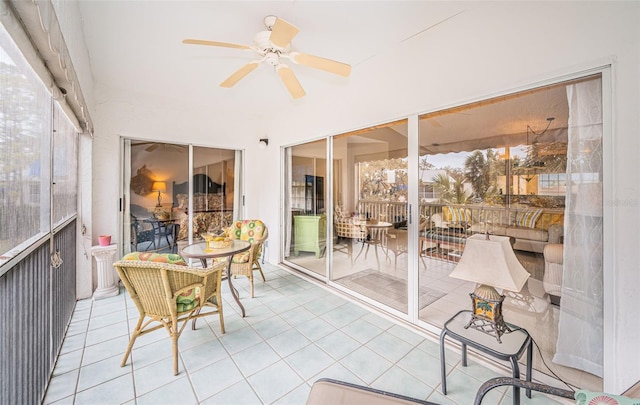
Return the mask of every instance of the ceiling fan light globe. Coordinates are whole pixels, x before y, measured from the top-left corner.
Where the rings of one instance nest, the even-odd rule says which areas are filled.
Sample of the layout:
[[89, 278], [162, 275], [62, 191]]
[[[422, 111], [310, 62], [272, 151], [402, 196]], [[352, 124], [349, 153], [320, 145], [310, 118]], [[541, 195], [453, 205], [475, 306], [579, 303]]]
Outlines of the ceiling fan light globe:
[[270, 52], [265, 55], [265, 62], [268, 64], [272, 66], [278, 66], [279, 64], [279, 59], [280, 59], [278, 54], [274, 52]]

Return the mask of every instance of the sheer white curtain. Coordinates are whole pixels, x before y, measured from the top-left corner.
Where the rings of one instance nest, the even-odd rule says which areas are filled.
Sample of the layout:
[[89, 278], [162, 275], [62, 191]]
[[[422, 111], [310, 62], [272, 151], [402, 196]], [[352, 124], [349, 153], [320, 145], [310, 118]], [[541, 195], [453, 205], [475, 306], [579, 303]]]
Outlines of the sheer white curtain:
[[242, 159], [243, 155], [241, 150], [235, 150], [234, 169], [234, 186], [233, 219], [236, 220], [240, 218], [244, 218], [242, 202], [243, 191], [241, 187], [242, 185], [241, 181], [242, 175]]
[[566, 86], [569, 105], [567, 183], [564, 242], [564, 266], [557, 347], [553, 361], [558, 364], [583, 370], [602, 377], [603, 373], [603, 277], [602, 170], [602, 80], [598, 78]]
[[284, 197], [285, 205], [285, 238], [284, 255], [286, 258], [290, 256], [292, 233], [292, 217], [291, 213], [292, 195], [292, 148], [289, 147], [285, 149], [286, 158], [285, 175], [285, 199]]

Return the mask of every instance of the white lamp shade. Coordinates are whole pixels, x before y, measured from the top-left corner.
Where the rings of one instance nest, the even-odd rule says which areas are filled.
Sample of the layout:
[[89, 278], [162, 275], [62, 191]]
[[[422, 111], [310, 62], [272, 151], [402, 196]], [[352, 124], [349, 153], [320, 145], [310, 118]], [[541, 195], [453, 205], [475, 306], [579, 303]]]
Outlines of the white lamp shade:
[[161, 181], [154, 181], [152, 185], [152, 191], [165, 192], [166, 192], [166, 183]]
[[512, 291], [519, 292], [522, 288], [530, 275], [519, 262], [512, 248], [508, 237], [490, 235], [489, 241], [484, 234], [476, 234], [467, 238], [463, 254], [459, 262], [450, 275], [451, 277]]

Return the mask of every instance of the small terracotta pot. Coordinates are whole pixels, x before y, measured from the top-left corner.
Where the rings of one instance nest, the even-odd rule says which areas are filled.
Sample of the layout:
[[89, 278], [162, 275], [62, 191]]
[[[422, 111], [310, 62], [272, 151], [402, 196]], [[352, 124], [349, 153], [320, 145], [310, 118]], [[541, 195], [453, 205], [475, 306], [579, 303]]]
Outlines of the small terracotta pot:
[[111, 244], [111, 236], [109, 235], [100, 235], [99, 238], [99, 245], [102, 246], [107, 246]]

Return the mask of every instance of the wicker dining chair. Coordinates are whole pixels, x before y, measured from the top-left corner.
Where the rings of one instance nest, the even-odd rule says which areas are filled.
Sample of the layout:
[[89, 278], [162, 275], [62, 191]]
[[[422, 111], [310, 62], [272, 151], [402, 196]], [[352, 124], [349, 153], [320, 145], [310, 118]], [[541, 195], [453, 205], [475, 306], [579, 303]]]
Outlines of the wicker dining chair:
[[194, 330], [196, 318], [218, 314], [221, 332], [225, 333], [220, 287], [222, 274], [225, 269], [225, 263], [219, 263], [205, 269], [188, 267], [186, 262], [178, 254], [164, 254], [133, 252], [113, 264], [139, 313], [139, 318], [121, 363], [121, 367], [125, 366], [134, 344], [138, 337], [162, 328], [166, 329], [172, 341], [173, 363], [174, 376], [178, 374], [178, 340], [186, 325], [191, 319]]
[[248, 277], [250, 285], [250, 292], [252, 299], [254, 296], [254, 282], [253, 272], [257, 270], [260, 274], [263, 281], [266, 281], [265, 277], [260, 264], [259, 259], [262, 253], [263, 245], [264, 241], [268, 238], [268, 229], [261, 220], [254, 219], [250, 220], [239, 220], [234, 222], [229, 229], [227, 233], [230, 238], [243, 240], [251, 242], [250, 250], [233, 256], [230, 269], [231, 275], [235, 277], [240, 276]]

